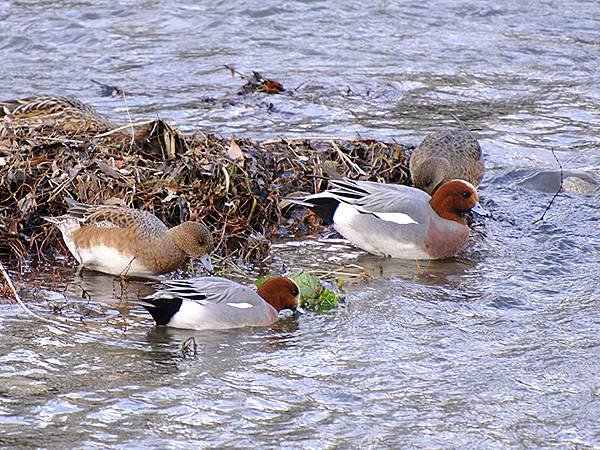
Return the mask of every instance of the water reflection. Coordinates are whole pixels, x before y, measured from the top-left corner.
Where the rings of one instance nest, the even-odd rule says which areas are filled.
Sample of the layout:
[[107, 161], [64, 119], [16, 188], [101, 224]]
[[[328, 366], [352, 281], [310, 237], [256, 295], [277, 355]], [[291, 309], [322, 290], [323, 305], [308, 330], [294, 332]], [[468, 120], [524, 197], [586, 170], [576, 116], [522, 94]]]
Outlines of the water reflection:
[[401, 278], [413, 280], [423, 284], [442, 285], [455, 282], [461, 279], [468, 271], [473, 269], [477, 264], [476, 258], [466, 258], [456, 257], [441, 261], [434, 260], [428, 261], [417, 261], [375, 257], [374, 255], [363, 254], [356, 260], [356, 264], [359, 265], [366, 271], [374, 277], [379, 278]]
[[294, 337], [299, 329], [299, 322], [296, 317], [283, 317], [279, 322], [272, 327], [266, 328], [248, 328], [225, 330], [190, 330], [165, 327], [152, 327], [146, 334], [147, 341], [153, 346], [157, 345], [162, 348], [173, 348], [178, 347], [183, 350], [182, 346], [192, 340], [197, 346], [196, 351], [192, 351], [193, 347], [189, 346], [188, 351], [182, 351], [182, 354], [215, 355], [224, 352], [249, 352], [244, 347], [250, 346], [254, 350], [266, 351], [275, 350], [293, 344]]
[[75, 271], [65, 280], [66, 284], [64, 290], [64, 294], [74, 299], [91, 300], [115, 307], [124, 308], [130, 307], [137, 300], [154, 292], [153, 286], [153, 282], [132, 279], [130, 278], [125, 279], [89, 270], [84, 269]]
[[[395, 278], [401, 278], [431, 285], [442, 285], [459, 281], [464, 275], [477, 266], [481, 257], [472, 247], [467, 256], [460, 256], [440, 261], [436, 260], [423, 261], [384, 258], [369, 254], [353, 246], [345, 239], [329, 238], [316, 240], [306, 239], [299, 241], [283, 241], [274, 245], [277, 254], [273, 265], [282, 264], [282, 271], [293, 271], [299, 268], [303, 270], [312, 269], [315, 274], [345, 279], [349, 284], [358, 283], [365, 279], [374, 278], [390, 279]], [[484, 233], [479, 226], [477, 231], [472, 231], [471, 246], [476, 246], [484, 240]], [[301, 262], [301, 267], [295, 266]], [[317, 259], [314, 255], [321, 255]]]

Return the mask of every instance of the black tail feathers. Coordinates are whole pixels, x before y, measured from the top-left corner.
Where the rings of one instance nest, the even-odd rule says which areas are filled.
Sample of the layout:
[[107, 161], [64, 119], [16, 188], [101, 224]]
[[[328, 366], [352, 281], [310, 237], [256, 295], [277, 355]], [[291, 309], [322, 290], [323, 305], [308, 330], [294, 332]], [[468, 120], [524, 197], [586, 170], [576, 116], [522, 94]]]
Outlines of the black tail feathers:
[[157, 325], [167, 325], [175, 314], [180, 310], [183, 300], [175, 298], [145, 298], [139, 303], [151, 314]]
[[312, 206], [308, 207], [321, 217], [326, 225], [331, 225], [333, 222], [333, 217], [338, 206], [340, 202], [334, 198], [326, 197], [318, 197], [307, 200]]

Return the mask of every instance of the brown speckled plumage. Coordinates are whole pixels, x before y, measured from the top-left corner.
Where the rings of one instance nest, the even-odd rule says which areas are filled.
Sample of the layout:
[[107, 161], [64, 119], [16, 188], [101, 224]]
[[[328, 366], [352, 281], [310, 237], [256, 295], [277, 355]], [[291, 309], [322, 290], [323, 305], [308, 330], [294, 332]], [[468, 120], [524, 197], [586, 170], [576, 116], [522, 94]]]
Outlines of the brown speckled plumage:
[[431, 194], [434, 190], [444, 182], [453, 179], [462, 179], [468, 181], [475, 186], [479, 185], [485, 173], [483, 157], [480, 145], [474, 135], [470, 131], [459, 129], [445, 129], [427, 135], [413, 153], [410, 160], [410, 171], [414, 186]]
[[[201, 258], [211, 252], [214, 246], [211, 233], [203, 224], [196, 222], [185, 222], [170, 229], [153, 214], [135, 209], [116, 206], [100, 205], [96, 206], [88, 205], [67, 199], [69, 207], [66, 215], [48, 220], [57, 224], [63, 235], [65, 242], [77, 260], [85, 267], [112, 274], [121, 274], [124, 270], [130, 276], [144, 276], [164, 274], [174, 270], [181, 266], [188, 256]], [[111, 261], [109, 255], [114, 255]]]
[[0, 101], [0, 136], [22, 129], [41, 127], [50, 127], [62, 134], [99, 133], [107, 132], [115, 127], [108, 119], [98, 113], [94, 107], [86, 104], [74, 98], [68, 97], [39, 96], [5, 101]]

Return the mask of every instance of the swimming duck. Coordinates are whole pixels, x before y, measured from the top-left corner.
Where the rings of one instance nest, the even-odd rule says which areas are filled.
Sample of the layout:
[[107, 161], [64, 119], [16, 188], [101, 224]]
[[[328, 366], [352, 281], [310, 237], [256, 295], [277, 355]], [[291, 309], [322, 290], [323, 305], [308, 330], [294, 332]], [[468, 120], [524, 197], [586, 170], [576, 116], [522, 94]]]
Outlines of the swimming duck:
[[278, 320], [279, 311], [286, 309], [296, 310], [299, 305], [300, 289], [294, 281], [285, 277], [278, 277], [268, 280], [260, 286], [257, 291], [227, 279], [216, 277], [200, 277], [182, 280], [172, 280], [164, 282], [157, 292], [142, 299], [142, 304], [150, 313], [157, 324], [177, 328], [201, 330], [237, 328], [251, 326], [269, 326]]
[[48, 221], [55, 224], [61, 232], [66, 246], [81, 265], [86, 268], [114, 275], [125, 275], [133, 277], [153, 277], [173, 271], [182, 265], [188, 256], [198, 258], [211, 273], [213, 269], [208, 255], [214, 247], [213, 239], [209, 230], [202, 223], [189, 221], [168, 229], [164, 223], [151, 213], [126, 207], [103, 205], [87, 205], [67, 198], [68, 210], [64, 216], [43, 218]]
[[106, 132], [116, 127], [110, 121], [98, 113], [94, 107], [71, 97], [37, 96], [0, 102], [0, 137], [19, 128], [44, 127], [50, 127], [59, 132], [69, 134], [77, 134], [89, 132], [96, 134]]
[[444, 182], [453, 179], [463, 179], [475, 186], [479, 185], [485, 173], [484, 163], [480, 146], [474, 135], [469, 131], [462, 129], [446, 129], [428, 134], [411, 155], [409, 166], [414, 186], [431, 194]]
[[338, 232], [356, 246], [375, 255], [406, 259], [443, 259], [457, 254], [466, 247], [469, 236], [469, 230], [465, 215], [471, 211], [486, 214], [479, 204], [477, 192], [472, 184], [463, 180], [451, 180], [444, 183], [435, 191], [433, 197], [422, 190], [406, 186], [344, 179], [342, 180], [329, 180], [330, 188], [323, 192], [307, 196], [302, 199], [288, 199], [294, 203], [304, 205], [311, 209], [324, 219], [325, 224], [332, 224]]

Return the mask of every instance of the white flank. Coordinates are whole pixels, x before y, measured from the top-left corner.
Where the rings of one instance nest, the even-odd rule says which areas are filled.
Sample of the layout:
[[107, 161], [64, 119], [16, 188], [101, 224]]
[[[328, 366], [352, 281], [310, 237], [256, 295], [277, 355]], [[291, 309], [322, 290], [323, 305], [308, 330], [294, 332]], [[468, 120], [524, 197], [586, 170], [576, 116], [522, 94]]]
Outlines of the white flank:
[[360, 213], [355, 206], [342, 202], [340, 202], [335, 211], [333, 219], [334, 223], [338, 225], [347, 225], [351, 223], [354, 217], [360, 214]]
[[83, 266], [96, 270], [115, 275], [120, 275], [120, 274], [132, 276], [143, 276], [152, 275], [148, 268], [130, 255], [126, 255], [119, 252], [113, 247], [105, 246], [95, 246], [90, 249], [86, 248], [79, 248], [78, 251], [80, 257], [80, 261]]
[[371, 214], [373, 214], [377, 217], [385, 221], [403, 225], [408, 224], [418, 224], [412, 217], [407, 214], [401, 213], [375, 213], [375, 212]]
[[229, 306], [241, 309], [245, 309], [252, 308], [254, 305], [247, 303], [227, 303]]
[[181, 305], [179, 310], [173, 315], [168, 323], [168, 326], [186, 329], [203, 329], [202, 325], [206, 322], [205, 309], [203, 306], [193, 301], [184, 300]]

